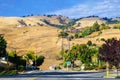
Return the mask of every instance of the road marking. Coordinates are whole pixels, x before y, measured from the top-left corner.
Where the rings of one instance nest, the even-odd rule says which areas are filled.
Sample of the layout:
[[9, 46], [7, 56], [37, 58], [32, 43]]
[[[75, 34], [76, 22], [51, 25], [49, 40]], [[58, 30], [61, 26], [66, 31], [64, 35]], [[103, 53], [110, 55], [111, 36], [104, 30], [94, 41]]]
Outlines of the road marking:
[[30, 80], [36, 80], [36, 78], [29, 78], [31, 79], [27, 79]]

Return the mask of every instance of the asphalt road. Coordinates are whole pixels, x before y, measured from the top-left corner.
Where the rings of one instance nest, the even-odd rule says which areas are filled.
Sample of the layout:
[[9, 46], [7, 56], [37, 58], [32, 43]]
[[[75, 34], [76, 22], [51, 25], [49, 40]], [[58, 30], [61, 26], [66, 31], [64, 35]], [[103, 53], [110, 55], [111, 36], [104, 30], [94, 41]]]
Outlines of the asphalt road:
[[116, 79], [104, 78], [103, 77], [105, 74], [105, 72], [72, 72], [58, 71], [30, 71], [28, 72], [27, 72], [23, 74], [16, 75], [10, 76], [4, 76], [0, 77], [0, 80], [114, 80]]

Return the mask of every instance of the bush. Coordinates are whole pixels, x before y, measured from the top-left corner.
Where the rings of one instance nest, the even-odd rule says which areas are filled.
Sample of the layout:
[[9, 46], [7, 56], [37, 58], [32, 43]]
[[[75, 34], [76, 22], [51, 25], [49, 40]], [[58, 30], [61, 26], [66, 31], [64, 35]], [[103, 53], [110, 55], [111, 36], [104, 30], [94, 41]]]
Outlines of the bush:
[[92, 42], [89, 40], [87, 43], [88, 46], [92, 46]]
[[25, 70], [25, 67], [23, 65], [19, 65], [21, 66], [18, 66], [18, 70], [21, 71]]
[[88, 28], [87, 28], [82, 32], [81, 36], [84, 37], [91, 34], [93, 32], [90, 27]]
[[101, 24], [100, 29], [101, 30], [109, 29], [110, 27], [109, 26], [105, 24]]
[[117, 25], [112, 28], [116, 29], [120, 29], [120, 25]]
[[74, 40], [74, 36], [72, 35], [69, 36], [69, 40], [70, 42], [73, 38]]
[[120, 76], [116, 76], [115, 78], [120, 78]]
[[60, 66], [56, 66], [56, 70], [60, 70], [62, 68]]
[[11, 70], [7, 71], [4, 71], [0, 72], [0, 76], [10, 75], [14, 75], [17, 74], [17, 70]]
[[79, 34], [77, 33], [75, 33], [75, 38], [79, 38]]
[[102, 31], [100, 31], [99, 30], [98, 35], [102, 34]]
[[101, 38], [101, 41], [105, 41], [105, 39], [103, 38]]
[[98, 65], [96, 63], [96, 65], [93, 63], [89, 63], [91, 64], [86, 64], [85, 69], [86, 70], [97, 70], [98, 69]]

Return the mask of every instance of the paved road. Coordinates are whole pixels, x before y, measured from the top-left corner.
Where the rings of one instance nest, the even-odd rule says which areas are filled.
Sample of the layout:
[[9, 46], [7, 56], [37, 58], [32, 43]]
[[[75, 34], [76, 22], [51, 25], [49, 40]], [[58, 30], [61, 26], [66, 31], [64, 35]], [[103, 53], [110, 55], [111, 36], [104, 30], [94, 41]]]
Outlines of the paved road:
[[0, 77], [0, 80], [115, 80], [113, 79], [107, 78], [103, 78], [103, 77], [105, 74], [105, 72], [71, 72], [57, 71], [28, 71], [30, 72], [25, 72], [27, 73], [12, 76], [8, 76]]

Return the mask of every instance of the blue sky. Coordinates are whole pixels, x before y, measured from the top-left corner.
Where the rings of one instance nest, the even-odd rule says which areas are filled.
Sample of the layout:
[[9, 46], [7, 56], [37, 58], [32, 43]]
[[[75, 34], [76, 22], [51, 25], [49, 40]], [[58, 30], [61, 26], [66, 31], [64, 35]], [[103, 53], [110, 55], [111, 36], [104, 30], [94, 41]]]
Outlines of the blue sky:
[[53, 14], [66, 16], [72, 18], [77, 18], [84, 17], [92, 15], [96, 15], [102, 17], [120, 17], [120, 0], [0, 0], [0, 16], [21, 16], [33, 14], [42, 14], [40, 15], [47, 14]]

